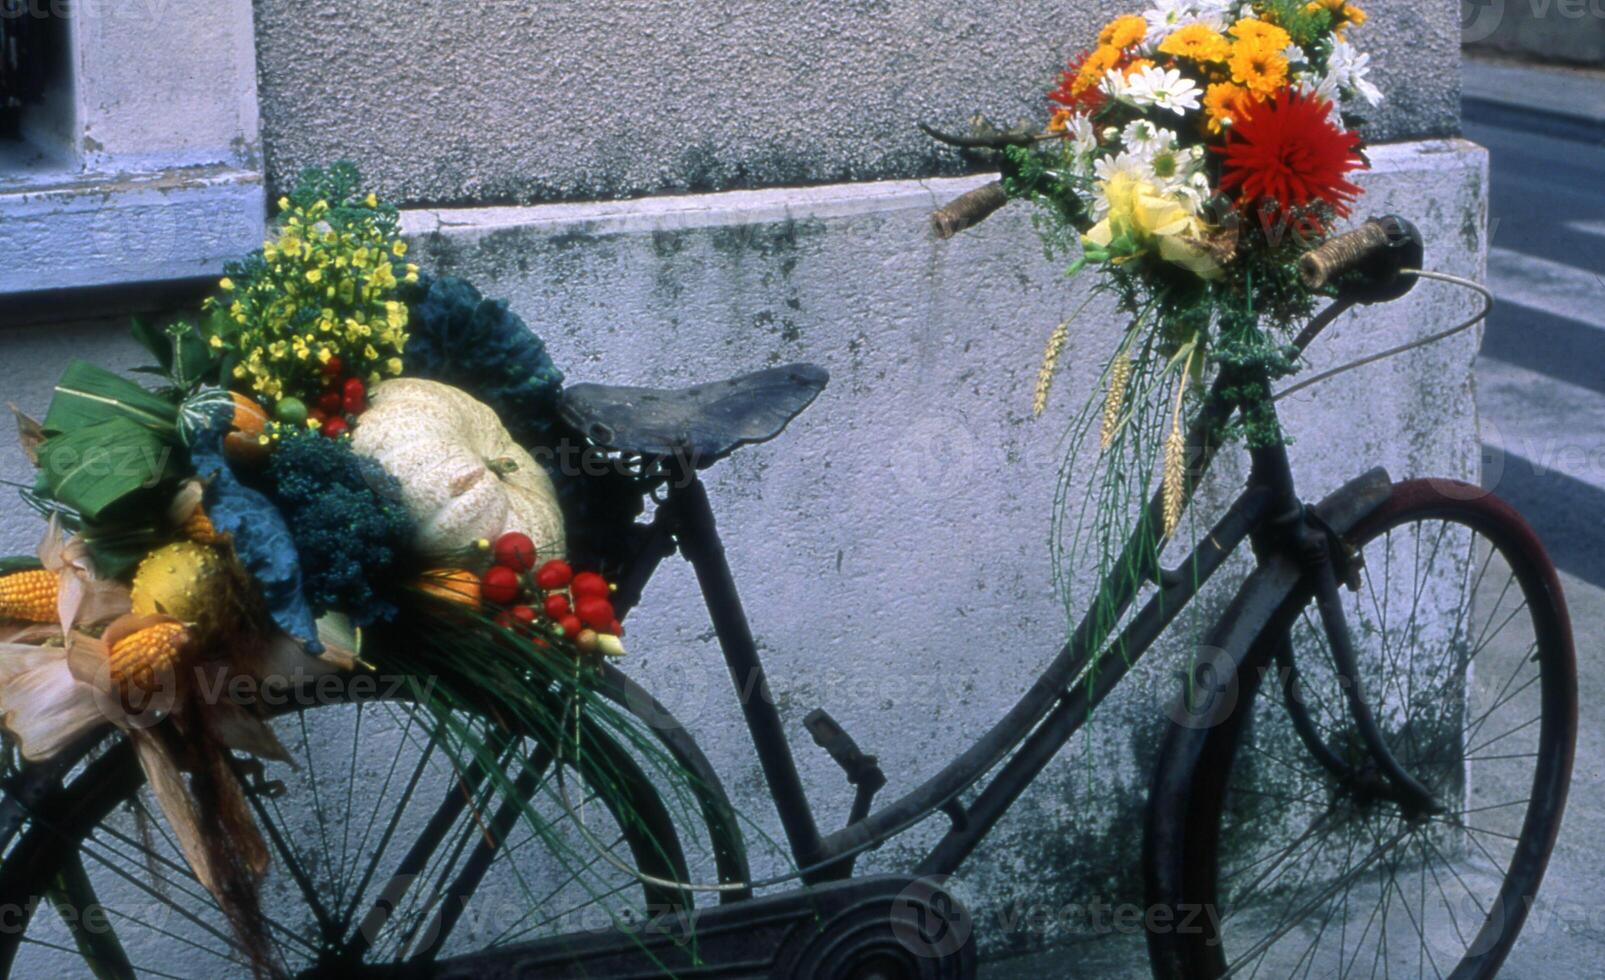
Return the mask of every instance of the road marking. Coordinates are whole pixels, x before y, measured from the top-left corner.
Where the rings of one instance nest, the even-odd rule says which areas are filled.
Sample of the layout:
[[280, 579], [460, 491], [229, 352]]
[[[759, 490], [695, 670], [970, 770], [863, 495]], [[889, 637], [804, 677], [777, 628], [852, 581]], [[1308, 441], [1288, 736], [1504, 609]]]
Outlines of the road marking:
[[1489, 249], [1487, 283], [1499, 300], [1605, 329], [1605, 277], [1600, 273], [1497, 247]]
[[1556, 472], [1600, 490], [1605, 490], [1605, 395], [1485, 355], [1477, 361], [1477, 396], [1483, 445], [1490, 451], [1484, 460], [1488, 478], [1499, 479], [1495, 467], [1509, 463], [1502, 460], [1504, 454], [1516, 455], [1533, 468], [1534, 477]]

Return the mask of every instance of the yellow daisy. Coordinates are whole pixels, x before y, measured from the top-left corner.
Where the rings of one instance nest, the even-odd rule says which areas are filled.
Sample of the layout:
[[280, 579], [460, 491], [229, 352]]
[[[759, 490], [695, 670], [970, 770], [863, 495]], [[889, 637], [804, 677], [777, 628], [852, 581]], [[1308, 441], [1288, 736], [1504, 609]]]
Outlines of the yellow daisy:
[[1108, 23], [1099, 33], [1098, 42], [1100, 46], [1110, 46], [1120, 50], [1138, 44], [1145, 38], [1148, 28], [1147, 20], [1141, 15], [1125, 15], [1116, 18]]
[[1105, 45], [1095, 49], [1083, 62], [1071, 90], [1073, 95], [1077, 95], [1097, 85], [1108, 71], [1118, 62], [1121, 56], [1120, 49]]
[[1252, 101], [1252, 97], [1247, 90], [1238, 85], [1227, 82], [1209, 84], [1203, 102], [1203, 108], [1206, 115], [1208, 133], [1215, 134], [1221, 132], [1223, 126], [1234, 124]]
[[1228, 32], [1240, 42], [1256, 43], [1279, 52], [1291, 44], [1291, 36], [1282, 28], [1255, 18], [1242, 18], [1232, 25]]
[[1203, 23], [1195, 23], [1183, 27], [1167, 36], [1158, 47], [1159, 52], [1203, 62], [1226, 61], [1232, 45], [1220, 34]]
[[1285, 85], [1287, 80], [1288, 61], [1280, 52], [1280, 48], [1257, 42], [1241, 41], [1232, 48], [1228, 64], [1233, 81], [1237, 82], [1259, 97], [1269, 97]]

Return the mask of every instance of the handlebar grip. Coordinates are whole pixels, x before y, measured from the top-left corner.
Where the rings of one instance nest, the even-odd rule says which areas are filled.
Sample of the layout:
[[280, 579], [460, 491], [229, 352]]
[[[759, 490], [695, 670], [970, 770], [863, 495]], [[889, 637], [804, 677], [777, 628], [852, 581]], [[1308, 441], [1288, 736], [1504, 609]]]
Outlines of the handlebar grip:
[[1005, 191], [1003, 182], [999, 180], [969, 191], [932, 213], [931, 219], [936, 235], [941, 239], [948, 239], [962, 231], [980, 223], [1007, 203], [1009, 199]]
[[1299, 275], [1304, 285], [1311, 290], [1321, 289], [1343, 273], [1367, 263], [1390, 246], [1390, 235], [1385, 219], [1371, 219], [1355, 229], [1330, 239], [1303, 256], [1298, 263]]

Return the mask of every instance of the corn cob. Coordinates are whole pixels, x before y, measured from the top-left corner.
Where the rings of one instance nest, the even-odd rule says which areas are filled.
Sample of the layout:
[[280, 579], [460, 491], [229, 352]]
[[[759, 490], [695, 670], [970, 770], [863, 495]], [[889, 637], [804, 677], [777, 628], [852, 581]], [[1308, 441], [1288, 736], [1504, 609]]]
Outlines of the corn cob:
[[0, 620], [17, 620], [39, 623], [53, 622], [57, 619], [58, 574], [42, 569], [18, 571], [0, 577]]
[[207, 546], [216, 546], [224, 543], [224, 537], [218, 533], [203, 508], [197, 506], [179, 529], [180, 534], [188, 540]]
[[179, 663], [190, 638], [186, 628], [182, 623], [166, 622], [147, 627], [118, 640], [108, 652], [111, 679], [126, 694], [132, 691], [153, 692], [159, 685], [161, 672], [171, 669]]

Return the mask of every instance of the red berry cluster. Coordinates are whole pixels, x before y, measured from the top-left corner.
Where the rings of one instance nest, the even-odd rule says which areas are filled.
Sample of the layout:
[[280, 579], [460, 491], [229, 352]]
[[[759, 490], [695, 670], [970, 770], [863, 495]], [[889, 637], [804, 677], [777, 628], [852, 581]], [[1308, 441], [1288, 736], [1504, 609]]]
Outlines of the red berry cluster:
[[357, 419], [367, 408], [367, 391], [363, 381], [356, 377], [344, 378], [344, 364], [340, 357], [332, 355], [323, 366], [325, 391], [308, 414], [321, 424], [321, 433], [328, 438], [336, 438], [348, 432]]
[[624, 633], [610, 597], [615, 588], [596, 572], [576, 572], [562, 559], [549, 560], [536, 569], [537, 552], [531, 538], [518, 531], [501, 535], [492, 545], [492, 565], [480, 579], [480, 597], [484, 603], [502, 607], [496, 621], [505, 628], [534, 628], [544, 616], [544, 632], [570, 638], [582, 651], [622, 655], [623, 649], [618, 639]]

